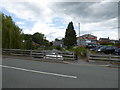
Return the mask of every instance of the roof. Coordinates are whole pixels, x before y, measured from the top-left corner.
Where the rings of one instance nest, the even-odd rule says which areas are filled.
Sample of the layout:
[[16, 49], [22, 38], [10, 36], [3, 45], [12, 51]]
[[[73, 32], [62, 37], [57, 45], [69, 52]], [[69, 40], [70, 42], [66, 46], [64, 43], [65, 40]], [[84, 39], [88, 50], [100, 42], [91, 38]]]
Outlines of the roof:
[[108, 38], [101, 38], [98, 40], [111, 40]]
[[87, 36], [91, 36], [96, 37], [96, 36], [89, 34], [85, 34], [79, 37]]
[[97, 40], [97, 37], [93, 35], [89, 34], [85, 34], [79, 37], [76, 38], [79, 39], [86, 39], [93, 40]]

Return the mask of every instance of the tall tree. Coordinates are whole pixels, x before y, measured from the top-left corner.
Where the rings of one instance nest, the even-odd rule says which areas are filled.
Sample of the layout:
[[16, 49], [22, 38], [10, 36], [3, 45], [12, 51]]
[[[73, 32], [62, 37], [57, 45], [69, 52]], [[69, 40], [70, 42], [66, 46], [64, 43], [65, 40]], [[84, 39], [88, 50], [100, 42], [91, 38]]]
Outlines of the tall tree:
[[38, 44], [42, 45], [43, 44], [44, 34], [42, 34], [37, 32], [33, 34], [32, 37], [33, 41]]
[[22, 40], [23, 41], [21, 36], [21, 32], [22, 30], [16, 25], [15, 24], [11, 17], [12, 16], [9, 16], [2, 14], [2, 48], [15, 49], [21, 48], [22, 44]]
[[34, 49], [32, 41], [32, 38], [30, 34], [24, 34], [24, 38], [25, 42], [24, 40], [25, 45], [25, 49]]
[[48, 39], [47, 41], [44, 35], [44, 34], [37, 32], [33, 34], [32, 37], [33, 41], [38, 44], [40, 45], [49, 46], [50, 45]]
[[57, 37], [55, 40], [56, 41], [60, 41]]
[[76, 33], [74, 29], [73, 22], [71, 21], [68, 25], [65, 33], [64, 44], [64, 45], [68, 47], [76, 45]]

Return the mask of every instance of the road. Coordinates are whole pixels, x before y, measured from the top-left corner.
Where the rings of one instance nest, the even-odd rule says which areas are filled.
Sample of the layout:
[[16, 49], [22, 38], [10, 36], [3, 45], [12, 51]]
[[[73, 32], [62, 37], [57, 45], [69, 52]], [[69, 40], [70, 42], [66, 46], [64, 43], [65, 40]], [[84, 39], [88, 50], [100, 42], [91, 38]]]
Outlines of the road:
[[26, 60], [26, 58], [22, 59], [18, 58], [3, 58], [3, 64], [1, 66], [3, 70], [2, 73], [2, 82], [3, 88], [118, 88], [118, 69], [116, 68], [112, 68], [101, 66], [94, 65], [90, 64], [69, 64], [55, 63], [43, 62], [31, 60]]

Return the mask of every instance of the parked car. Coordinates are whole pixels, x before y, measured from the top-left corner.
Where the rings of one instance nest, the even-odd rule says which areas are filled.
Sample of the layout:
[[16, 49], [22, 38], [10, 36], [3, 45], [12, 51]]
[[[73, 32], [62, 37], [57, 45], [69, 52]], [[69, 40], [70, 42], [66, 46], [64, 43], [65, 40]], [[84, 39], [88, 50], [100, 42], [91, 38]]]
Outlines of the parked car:
[[48, 59], [62, 59], [63, 61], [63, 56], [56, 53], [48, 53], [50, 54], [46, 54], [43, 58]]
[[95, 47], [90, 49], [90, 50], [95, 51], [96, 51], [100, 48], [104, 46], [103, 45], [99, 45]]
[[115, 55], [120, 55], [120, 48], [117, 48], [115, 51]]
[[101, 52], [107, 54], [114, 54], [116, 49], [118, 48], [114, 46], [104, 46], [100, 48], [96, 51], [99, 52]]
[[88, 49], [96, 47], [97, 45], [93, 43], [88, 43], [87, 45], [86, 43], [86, 48], [88, 48]]

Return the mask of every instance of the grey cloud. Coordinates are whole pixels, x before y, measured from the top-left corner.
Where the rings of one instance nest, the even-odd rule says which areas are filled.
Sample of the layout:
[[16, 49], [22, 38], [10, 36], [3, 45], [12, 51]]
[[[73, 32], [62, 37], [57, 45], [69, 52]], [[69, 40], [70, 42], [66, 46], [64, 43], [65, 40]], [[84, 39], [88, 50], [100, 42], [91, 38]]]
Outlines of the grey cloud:
[[26, 2], [18, 2], [20, 3], [16, 2], [19, 4], [16, 5], [22, 5], [22, 7], [27, 7], [25, 8], [32, 9], [30, 10], [36, 12], [40, 11], [40, 8], [33, 4], [34, 3]]
[[97, 9], [97, 5], [94, 9], [93, 7], [93, 11], [95, 8], [96, 10], [95, 14], [94, 11], [91, 15], [95, 16], [95, 19], [99, 18], [97, 19], [101, 18], [99, 19], [104, 20], [118, 17], [118, 3], [113, 2], [109, 2], [107, 3], [104, 5], [105, 4], [100, 4], [100, 5]]
[[[73, 22], [77, 23], [79, 22], [83, 24], [92, 23], [97, 23], [101, 24], [97, 27], [98, 26], [94, 26], [94, 29], [90, 28], [91, 29], [87, 31], [82, 29], [81, 34], [90, 33], [92, 33], [102, 31], [104, 34], [104, 31], [112, 32], [111, 31], [117, 32], [117, 22], [118, 24], [117, 20], [111, 20], [114, 19], [118, 18], [118, 3], [116, 2], [108, 2], [104, 3], [98, 2], [56, 2], [58, 3], [53, 3], [53, 5], [51, 9], [55, 12], [60, 14], [57, 15], [61, 16], [60, 15], [62, 16], [64, 14], [67, 16], [69, 16], [73, 18]], [[66, 18], [65, 16], [64, 18]]]
[[[21, 14], [23, 16], [25, 17], [21, 17], [21, 18], [33, 21], [37, 21], [38, 19], [42, 21], [44, 15], [43, 14], [44, 9], [39, 5], [40, 6], [36, 5], [37, 4], [33, 2], [29, 2], [25, 1], [27, 2], [8, 2], [10, 3], [5, 4], [4, 7], [5, 8], [9, 9], [8, 10], [8, 11], [17, 15], [18, 17], [19, 15], [17, 14]], [[14, 11], [18, 12], [16, 13], [12, 12]], [[7, 5], [7, 4], [8, 4], [8, 8]], [[15, 10], [14, 8], [15, 6]]]
[[[93, 31], [100, 31], [101, 27], [109, 28], [112, 27], [111, 30], [115, 29], [116, 26], [117, 28], [117, 21], [113, 21], [105, 23], [103, 22], [105, 22], [118, 17], [118, 3], [114, 2], [100, 3], [102, 2], [50, 2], [46, 7], [50, 9], [53, 12], [49, 15], [44, 15], [44, 12], [46, 9], [38, 4], [36, 6], [34, 3], [30, 2], [17, 2], [12, 5], [12, 9], [14, 7], [18, 9], [15, 9], [17, 12], [18, 10], [17, 15], [22, 14], [23, 14], [23, 16], [19, 15], [24, 18], [29, 18], [27, 17], [34, 19], [32, 20], [45, 21], [47, 17], [48, 19], [52, 18], [53, 21], [54, 17], [60, 17], [60, 18], [64, 19], [68, 17], [68, 16], [72, 18], [73, 20], [73, 22], [77, 23], [79, 22], [83, 24], [96, 23], [104, 23], [98, 27], [95, 26], [95, 29], [93, 30], [91, 27], [89, 31], [82, 30], [81, 33], [92, 33]], [[51, 34], [47, 36], [50, 38], [53, 38], [54, 36], [54, 34], [53, 33], [49, 33]], [[25, 12], [25, 14], [20, 12], [22, 12], [23, 9]], [[63, 24], [65, 21], [63, 20]], [[30, 12], [30, 16], [29, 14]], [[43, 4], [44, 6], [44, 3]], [[15, 6], [16, 4], [16, 7]], [[25, 16], [26, 15], [28, 16]], [[26, 17], [23, 17], [24, 16]]]
[[35, 5], [33, 4], [35, 3], [25, 2], [19, 2], [18, 5], [21, 5], [30, 11], [30, 13], [33, 13], [34, 17], [39, 17], [44, 15], [41, 13], [43, 10], [39, 5], [39, 7]]
[[116, 18], [118, 14], [118, 3], [116, 2], [108, 2], [104, 4], [103, 4], [99, 2], [98, 3], [94, 2], [57, 2], [53, 4], [53, 8], [51, 8], [54, 12], [58, 13], [62, 13], [73, 17], [77, 20], [78, 19], [82, 20], [84, 22], [97, 22], [110, 19], [112, 18]]

